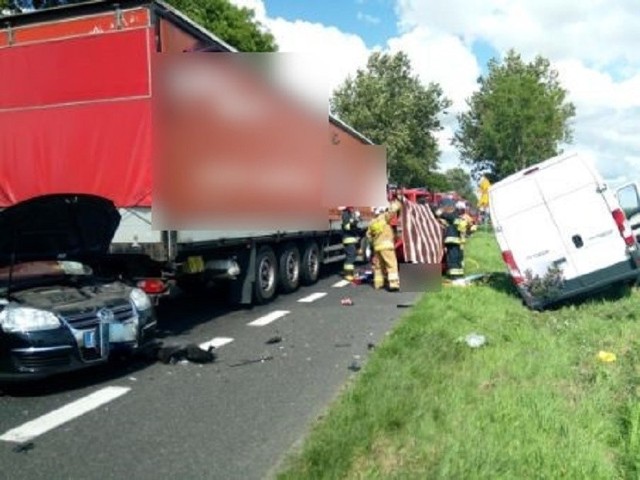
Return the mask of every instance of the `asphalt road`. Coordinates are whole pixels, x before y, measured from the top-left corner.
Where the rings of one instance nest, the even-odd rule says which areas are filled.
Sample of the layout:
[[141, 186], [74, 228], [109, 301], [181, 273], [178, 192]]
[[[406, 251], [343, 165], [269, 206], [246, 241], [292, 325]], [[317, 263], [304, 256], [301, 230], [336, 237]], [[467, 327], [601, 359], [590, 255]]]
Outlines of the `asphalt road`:
[[[8, 390], [0, 398], [0, 479], [151, 479], [166, 478], [244, 480], [267, 478], [339, 392], [347, 380], [356, 374], [348, 368], [354, 362], [363, 365], [370, 351], [367, 344], [378, 344], [405, 311], [396, 305], [414, 301], [416, 294], [376, 292], [369, 285], [336, 287], [339, 278], [331, 274], [312, 286], [278, 298], [267, 306], [232, 310], [205, 299], [183, 298], [169, 301], [158, 309], [165, 343], [214, 342], [218, 359], [212, 364], [167, 364], [136, 361], [62, 377], [32, 386]], [[352, 297], [354, 306], [341, 306], [341, 298]], [[21, 433], [34, 437], [26, 441], [15, 440]], [[276, 336], [281, 342], [267, 343]]]

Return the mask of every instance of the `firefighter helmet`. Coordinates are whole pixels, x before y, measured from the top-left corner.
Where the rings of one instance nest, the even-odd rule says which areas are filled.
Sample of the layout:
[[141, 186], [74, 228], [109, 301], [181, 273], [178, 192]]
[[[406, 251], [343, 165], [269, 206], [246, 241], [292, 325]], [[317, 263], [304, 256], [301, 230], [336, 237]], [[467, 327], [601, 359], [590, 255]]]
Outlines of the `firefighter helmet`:
[[387, 208], [388, 207], [381, 206], [377, 206], [379, 207], [375, 207], [373, 211], [374, 213], [374, 215], [379, 215], [385, 212]]

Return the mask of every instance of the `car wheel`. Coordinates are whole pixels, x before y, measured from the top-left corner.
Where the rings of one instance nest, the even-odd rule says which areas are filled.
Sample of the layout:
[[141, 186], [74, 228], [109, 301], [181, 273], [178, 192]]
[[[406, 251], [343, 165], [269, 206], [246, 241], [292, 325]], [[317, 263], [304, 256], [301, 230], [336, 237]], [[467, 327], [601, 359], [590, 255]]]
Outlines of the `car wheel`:
[[280, 287], [283, 292], [288, 293], [295, 291], [300, 286], [300, 272], [301, 266], [300, 257], [300, 253], [295, 244], [288, 244], [281, 250], [279, 258], [279, 275]]
[[305, 247], [302, 257], [300, 274], [302, 283], [306, 285], [310, 285], [316, 283], [319, 277], [320, 267], [320, 251], [317, 242], [310, 242]]
[[268, 246], [263, 246], [258, 251], [256, 257], [256, 266], [254, 288], [254, 299], [257, 304], [263, 304], [269, 302], [275, 296], [277, 284], [277, 261], [276, 256], [272, 248]]

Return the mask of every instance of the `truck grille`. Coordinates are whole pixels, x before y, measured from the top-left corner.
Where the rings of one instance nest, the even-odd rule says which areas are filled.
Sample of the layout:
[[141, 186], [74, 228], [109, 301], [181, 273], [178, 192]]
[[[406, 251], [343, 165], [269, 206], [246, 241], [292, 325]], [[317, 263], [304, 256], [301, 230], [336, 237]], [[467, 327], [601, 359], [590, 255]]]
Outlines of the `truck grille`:
[[[86, 312], [62, 314], [63, 319], [72, 327], [75, 329], [84, 329], [96, 327], [100, 322], [98, 316], [98, 312], [101, 308]], [[134, 316], [134, 311], [132, 305], [129, 303], [114, 305], [106, 307], [113, 312], [115, 321], [121, 322], [129, 319]]]

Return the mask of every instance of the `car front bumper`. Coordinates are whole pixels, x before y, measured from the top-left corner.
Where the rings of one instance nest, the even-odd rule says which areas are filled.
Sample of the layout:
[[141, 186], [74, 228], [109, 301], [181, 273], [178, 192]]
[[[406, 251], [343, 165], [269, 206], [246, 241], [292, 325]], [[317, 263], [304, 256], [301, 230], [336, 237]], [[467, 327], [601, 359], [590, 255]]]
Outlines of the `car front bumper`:
[[[103, 323], [94, 328], [78, 330], [65, 326], [55, 330], [25, 333], [0, 333], [0, 382], [28, 380], [35, 380], [58, 374], [79, 370], [106, 363], [112, 354], [117, 352], [132, 353], [146, 346], [156, 337], [156, 320], [154, 312], [150, 310], [139, 312], [136, 318], [121, 322]], [[93, 339], [88, 346], [83, 343], [88, 337]]]

